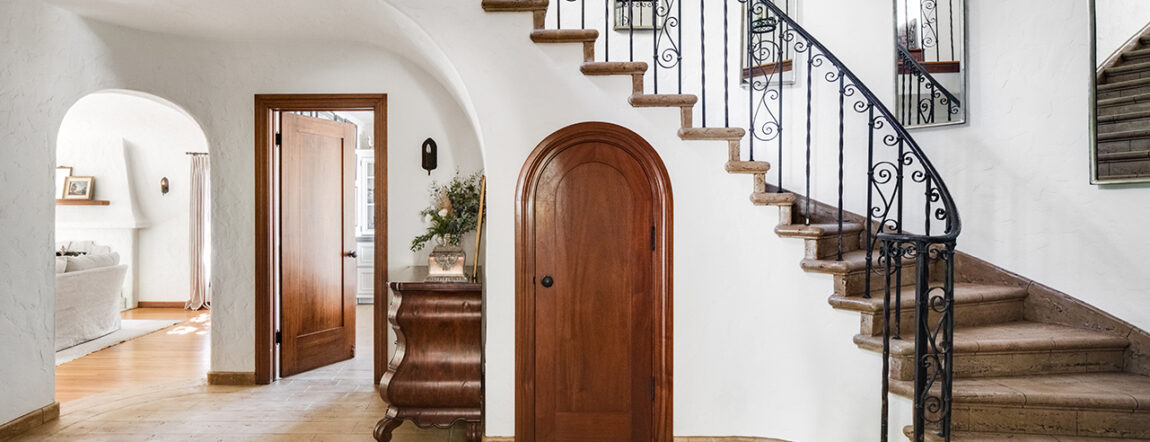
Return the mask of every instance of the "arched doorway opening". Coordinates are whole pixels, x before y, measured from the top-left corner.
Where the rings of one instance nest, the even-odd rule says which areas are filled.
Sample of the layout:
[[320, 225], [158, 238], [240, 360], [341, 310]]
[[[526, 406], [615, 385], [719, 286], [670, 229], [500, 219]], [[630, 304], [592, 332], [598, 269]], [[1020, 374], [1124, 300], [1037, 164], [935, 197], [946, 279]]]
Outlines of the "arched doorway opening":
[[56, 150], [57, 166], [56, 209], [55, 213], [57, 400], [63, 402], [93, 394], [155, 381], [202, 378], [208, 370], [210, 337], [210, 205], [210, 187], [207, 138], [197, 120], [176, 104], [151, 94], [127, 90], [101, 90], [82, 97], [69, 109], [59, 127]]

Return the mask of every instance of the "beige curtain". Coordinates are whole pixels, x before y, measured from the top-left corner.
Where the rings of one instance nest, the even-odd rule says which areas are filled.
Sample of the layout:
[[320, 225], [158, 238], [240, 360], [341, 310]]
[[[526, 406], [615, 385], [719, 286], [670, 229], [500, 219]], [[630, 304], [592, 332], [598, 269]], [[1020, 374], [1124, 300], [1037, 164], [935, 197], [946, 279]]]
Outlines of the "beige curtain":
[[209, 309], [211, 304], [210, 275], [210, 210], [209, 157], [205, 155], [191, 155], [190, 180], [190, 201], [189, 206], [190, 230], [189, 258], [190, 268], [190, 297], [185, 306], [187, 310]]

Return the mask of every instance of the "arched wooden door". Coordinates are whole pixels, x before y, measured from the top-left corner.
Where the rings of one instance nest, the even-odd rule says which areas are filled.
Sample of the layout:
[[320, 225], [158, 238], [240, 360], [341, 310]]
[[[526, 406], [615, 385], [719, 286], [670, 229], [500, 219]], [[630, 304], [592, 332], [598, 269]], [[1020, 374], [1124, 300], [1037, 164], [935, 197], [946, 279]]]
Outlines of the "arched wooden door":
[[516, 371], [517, 375], [516, 440], [532, 442], [571, 441], [623, 442], [671, 440], [671, 187], [665, 168], [650, 145], [632, 131], [607, 123], [580, 123], [558, 131], [538, 146], [521, 172], [517, 200]]

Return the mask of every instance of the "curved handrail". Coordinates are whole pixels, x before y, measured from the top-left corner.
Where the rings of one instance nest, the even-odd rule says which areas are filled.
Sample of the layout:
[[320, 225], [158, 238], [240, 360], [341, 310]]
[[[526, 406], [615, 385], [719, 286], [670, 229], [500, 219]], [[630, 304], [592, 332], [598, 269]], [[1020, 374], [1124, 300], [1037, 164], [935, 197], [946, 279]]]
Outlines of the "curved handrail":
[[928, 79], [931, 83], [933, 88], [946, 96], [948, 100], [956, 106], [961, 107], [961, 102], [932, 75], [930, 73], [927, 68], [920, 63], [909, 50], [900, 44], [897, 44], [897, 49], [902, 58], [912, 63], [916, 71]]
[[[759, 3], [770, 9], [773, 13], [786, 22], [789, 28], [787, 32], [796, 32], [804, 38], [808, 45], [818, 48], [821, 55], [836, 67], [869, 102], [868, 106], [878, 111], [898, 137], [903, 140], [920, 162], [922, 167], [936, 185], [945, 211], [946, 231], [941, 235], [922, 235], [916, 234], [879, 232], [877, 238], [892, 241], [921, 241], [929, 243], [947, 243], [955, 241], [962, 229], [961, 220], [952, 196], [937, 170], [927, 157], [918, 144], [898, 121], [891, 112], [857, 76], [837, 57], [800, 25], [777, 6], [767, 0]], [[812, 52], [808, 57], [815, 57]]]

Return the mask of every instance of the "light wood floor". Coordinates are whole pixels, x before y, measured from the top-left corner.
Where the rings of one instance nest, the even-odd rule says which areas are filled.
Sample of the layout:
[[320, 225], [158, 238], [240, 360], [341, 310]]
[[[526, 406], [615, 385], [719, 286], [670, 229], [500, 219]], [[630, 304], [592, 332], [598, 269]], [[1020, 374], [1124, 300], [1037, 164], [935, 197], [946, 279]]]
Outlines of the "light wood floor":
[[150, 320], [161, 319], [184, 320], [179, 324], [93, 353], [56, 367], [56, 400], [62, 403], [99, 393], [121, 389], [139, 388], [170, 381], [202, 379], [206, 376], [210, 362], [210, 314], [206, 311], [190, 312], [182, 309], [160, 308], [143, 308], [122, 312], [122, 319], [137, 319]]
[[[143, 386], [119, 388], [62, 403], [60, 419], [23, 435], [16, 440], [44, 441], [371, 441], [374, 424], [385, 415], [386, 406], [380, 398], [372, 381], [372, 360], [371, 305], [357, 308], [357, 354], [354, 359], [305, 373], [264, 386], [209, 386], [202, 379], [169, 381]], [[421, 430], [407, 422], [394, 432], [394, 442], [432, 442], [463, 441], [463, 428], [447, 430]], [[188, 334], [150, 334], [165, 339], [155, 347], [158, 352], [166, 341], [174, 346]], [[169, 366], [177, 360], [168, 358]]]

